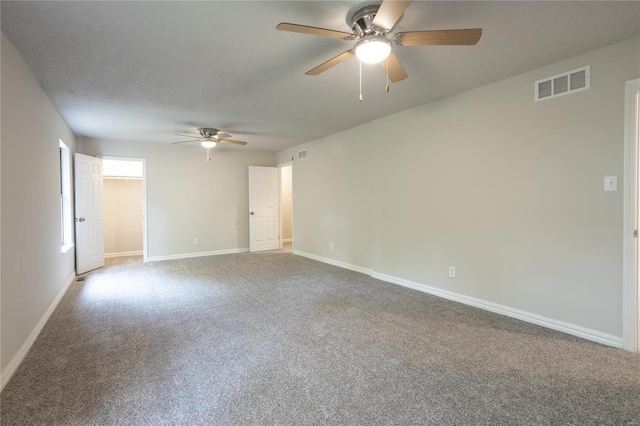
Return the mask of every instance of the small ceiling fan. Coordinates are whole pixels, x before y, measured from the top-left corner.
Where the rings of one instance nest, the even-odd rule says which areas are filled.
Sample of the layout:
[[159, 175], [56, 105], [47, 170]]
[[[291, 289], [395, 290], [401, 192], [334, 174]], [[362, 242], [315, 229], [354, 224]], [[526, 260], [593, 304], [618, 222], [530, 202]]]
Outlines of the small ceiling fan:
[[219, 143], [238, 145], [247, 145], [247, 142], [228, 139], [226, 139], [232, 136], [214, 128], [199, 128], [198, 131], [201, 137], [198, 137], [194, 134], [173, 134], [177, 136], [196, 138], [182, 141], [174, 142], [171, 144], [178, 144], [194, 142], [198, 141], [203, 147], [207, 149], [207, 162], [211, 161], [209, 154], [209, 150], [214, 147]]
[[354, 47], [334, 57], [305, 73], [307, 75], [317, 75], [356, 55], [363, 63], [379, 63], [385, 70], [389, 79], [394, 83], [406, 79], [408, 75], [392, 51], [392, 46], [447, 45], [475, 45], [479, 40], [482, 34], [482, 28], [403, 32], [397, 32], [393, 38], [388, 37], [391, 32], [412, 0], [385, 0], [379, 5], [366, 6], [356, 12], [351, 18], [347, 17], [347, 23], [350, 24], [351, 33], [289, 23], [281, 23], [276, 26], [276, 30], [301, 33], [341, 39], [349, 41], [356, 41]]

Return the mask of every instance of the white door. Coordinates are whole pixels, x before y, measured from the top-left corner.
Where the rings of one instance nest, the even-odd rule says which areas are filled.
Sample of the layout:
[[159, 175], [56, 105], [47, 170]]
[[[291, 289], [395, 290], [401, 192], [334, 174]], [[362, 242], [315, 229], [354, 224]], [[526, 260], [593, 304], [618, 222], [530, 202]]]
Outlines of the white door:
[[76, 153], [74, 158], [75, 162], [75, 213], [76, 247], [76, 273], [80, 274], [104, 266], [103, 223], [103, 207], [102, 203], [103, 181], [102, 159]]
[[279, 236], [279, 208], [278, 193], [279, 189], [278, 178], [278, 167], [263, 167], [249, 166], [249, 194], [250, 226], [250, 252], [277, 249], [280, 247]]

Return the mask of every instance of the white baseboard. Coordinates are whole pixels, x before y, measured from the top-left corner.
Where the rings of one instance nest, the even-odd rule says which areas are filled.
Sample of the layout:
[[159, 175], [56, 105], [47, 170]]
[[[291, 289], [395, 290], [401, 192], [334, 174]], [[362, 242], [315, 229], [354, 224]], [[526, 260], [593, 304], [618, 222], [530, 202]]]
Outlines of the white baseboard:
[[369, 269], [354, 265], [349, 264], [344, 262], [331, 259], [304, 252], [297, 250], [293, 250], [293, 254], [308, 258], [336, 266], [346, 269], [358, 272], [368, 275], [370, 275], [372, 271]]
[[232, 249], [213, 251], [204, 252], [188, 253], [173, 255], [159, 256], [151, 256], [147, 257], [146, 261], [148, 262], [170, 260], [183, 259], [201, 257], [218, 255], [229, 254], [241, 253], [248, 252], [250, 248], [239, 248], [237, 249]]
[[281, 239], [282, 242], [285, 243], [292, 242], [292, 238], [285, 238]]
[[132, 251], [130, 252], [109, 253], [105, 253], [104, 256], [106, 258], [115, 258], [122, 257], [135, 256], [139, 256], [143, 255], [143, 251]]
[[564, 322], [548, 318], [535, 314], [510, 307], [457, 293], [395, 277], [376, 272], [369, 269], [293, 249], [294, 254], [343, 268], [369, 275], [373, 278], [399, 285], [457, 302], [531, 323], [609, 346], [622, 348], [622, 338], [620, 337]]
[[2, 391], [13, 375], [36, 340], [44, 326], [66, 292], [69, 287], [77, 277], [74, 271], [70, 276], [65, 284], [59, 292], [47, 310], [31, 332], [22, 346], [16, 354], [10, 361], [5, 369], [1, 374], [0, 391]]
[[562, 332], [602, 344], [618, 348], [622, 348], [622, 341], [621, 337], [616, 336], [564, 322], [552, 319], [510, 307], [430, 286], [379, 273], [373, 272], [370, 276], [380, 280], [410, 288], [447, 299], [524, 321]]

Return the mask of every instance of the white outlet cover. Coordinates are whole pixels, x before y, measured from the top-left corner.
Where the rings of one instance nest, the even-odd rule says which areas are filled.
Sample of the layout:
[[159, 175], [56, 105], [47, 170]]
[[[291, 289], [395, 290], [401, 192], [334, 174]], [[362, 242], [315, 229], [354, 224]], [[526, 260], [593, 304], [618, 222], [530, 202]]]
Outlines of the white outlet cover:
[[617, 176], [606, 176], [604, 179], [604, 191], [617, 191]]
[[452, 266], [449, 266], [449, 278], [451, 278], [455, 279], [456, 277], [456, 268]]

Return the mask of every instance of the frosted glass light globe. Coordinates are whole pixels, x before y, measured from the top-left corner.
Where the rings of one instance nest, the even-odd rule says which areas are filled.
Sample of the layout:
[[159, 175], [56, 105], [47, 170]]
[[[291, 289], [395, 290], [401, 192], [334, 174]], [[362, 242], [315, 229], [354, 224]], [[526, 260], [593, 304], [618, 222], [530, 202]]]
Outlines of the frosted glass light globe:
[[355, 51], [356, 55], [362, 62], [369, 63], [377, 63], [381, 62], [387, 58], [391, 52], [391, 46], [389, 41], [385, 37], [379, 36], [369, 36], [357, 42], [355, 46]]

